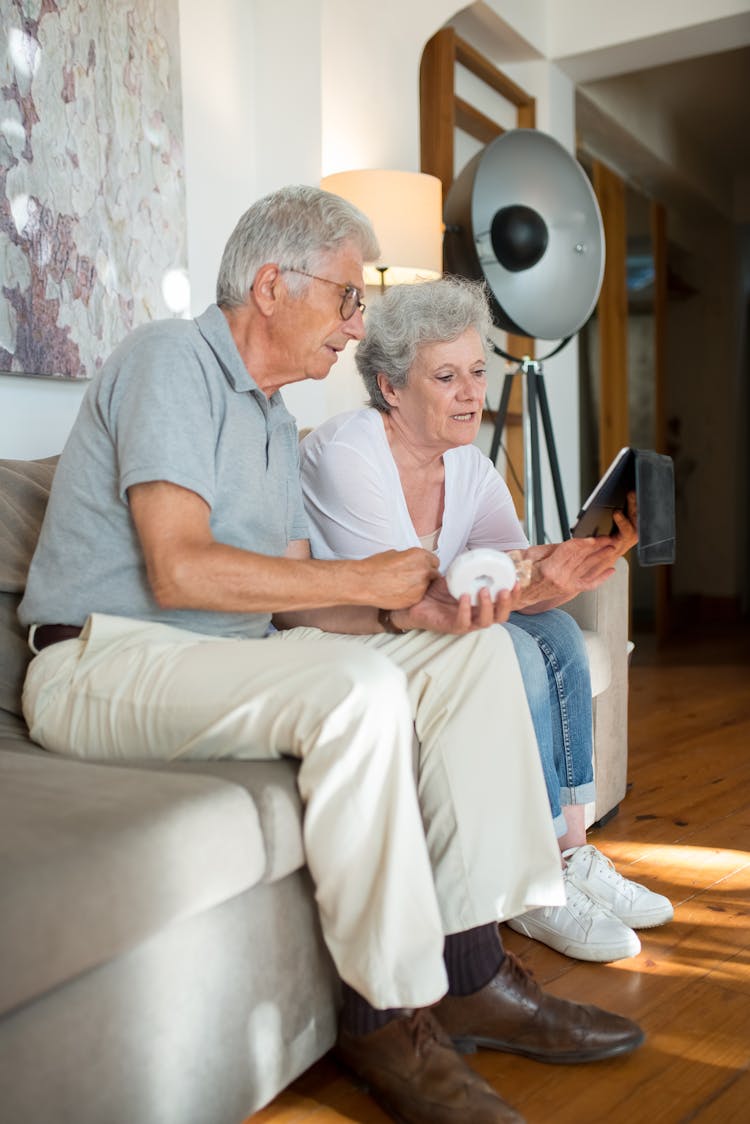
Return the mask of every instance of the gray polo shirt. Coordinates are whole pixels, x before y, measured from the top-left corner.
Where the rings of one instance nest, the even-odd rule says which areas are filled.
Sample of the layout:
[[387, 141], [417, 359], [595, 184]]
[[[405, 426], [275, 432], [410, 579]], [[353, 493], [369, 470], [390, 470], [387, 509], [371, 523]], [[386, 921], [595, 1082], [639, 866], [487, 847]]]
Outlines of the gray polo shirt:
[[159, 609], [150, 592], [142, 553], [129, 512], [126, 490], [137, 483], [165, 480], [196, 492], [209, 504], [212, 533], [218, 541], [262, 554], [281, 556], [289, 541], [309, 537], [299, 481], [297, 425], [277, 392], [268, 400], [248, 372], [236, 348], [223, 313], [213, 304], [198, 319], [155, 322], [135, 330], [114, 352], [87, 391], [56, 471], [50, 501], [19, 613], [22, 623], [82, 624], [91, 612], [147, 619], [216, 635], [259, 637], [267, 632], [270, 615]]

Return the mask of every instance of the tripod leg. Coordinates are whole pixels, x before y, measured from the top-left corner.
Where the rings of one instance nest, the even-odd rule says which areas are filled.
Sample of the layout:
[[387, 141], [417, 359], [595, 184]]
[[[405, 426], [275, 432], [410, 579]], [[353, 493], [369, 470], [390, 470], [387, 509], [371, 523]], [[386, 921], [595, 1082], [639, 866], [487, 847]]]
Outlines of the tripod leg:
[[571, 538], [561, 478], [545, 384], [543, 374], [539, 373], [537, 377], [537, 390], [540, 410], [546, 443], [562, 536], [563, 540]]
[[501, 441], [501, 437], [505, 424], [513, 381], [514, 372], [509, 372], [505, 375], [501, 397], [496, 416], [495, 426], [490, 451], [490, 458], [494, 464], [496, 463]]
[[[532, 489], [533, 493], [532, 499], [533, 507], [531, 512], [527, 512], [527, 533], [532, 542], [539, 544], [544, 543], [544, 526], [540, 464], [539, 434], [537, 409], [538, 387], [538, 378], [534, 363], [526, 366], [528, 415], [529, 427]], [[532, 535], [532, 520], [534, 525]]]

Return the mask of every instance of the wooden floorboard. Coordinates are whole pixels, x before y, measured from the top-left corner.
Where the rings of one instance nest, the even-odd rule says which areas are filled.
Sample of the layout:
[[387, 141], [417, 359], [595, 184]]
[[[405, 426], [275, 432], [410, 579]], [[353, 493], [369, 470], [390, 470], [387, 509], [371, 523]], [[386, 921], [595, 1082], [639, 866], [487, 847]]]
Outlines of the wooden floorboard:
[[[629, 791], [616, 817], [590, 837], [624, 872], [666, 894], [676, 905], [672, 924], [641, 933], [642, 951], [637, 957], [606, 966], [572, 961], [503, 927], [505, 945], [519, 954], [544, 986], [557, 995], [604, 1006], [638, 1020], [648, 1034], [644, 1046], [628, 1058], [570, 1067], [546, 1066], [506, 1055], [481, 1052], [469, 1061], [532, 1124], [689, 1124], [747, 1124], [750, 1120], [750, 629], [685, 636], [658, 652], [647, 637], [637, 638], [630, 678]], [[388, 1118], [325, 1057], [246, 1124], [387, 1124]]]

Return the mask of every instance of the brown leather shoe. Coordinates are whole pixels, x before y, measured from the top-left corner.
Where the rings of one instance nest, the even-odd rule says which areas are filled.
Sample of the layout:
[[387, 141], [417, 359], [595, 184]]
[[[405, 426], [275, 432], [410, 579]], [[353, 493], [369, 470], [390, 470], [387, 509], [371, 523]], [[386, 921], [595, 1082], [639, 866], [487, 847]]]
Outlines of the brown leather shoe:
[[643, 1042], [645, 1035], [638, 1025], [628, 1019], [593, 1006], [574, 1003], [545, 994], [515, 956], [508, 952], [496, 976], [481, 991], [465, 996], [446, 996], [431, 1010], [460, 1052], [471, 1053], [480, 1047], [513, 1053], [548, 1063], [572, 1064], [608, 1058], [629, 1053]]
[[412, 1015], [394, 1019], [380, 1029], [365, 1035], [353, 1035], [340, 1031], [335, 1053], [339, 1061], [356, 1075], [383, 1109], [401, 1124], [523, 1124], [523, 1118], [496, 1094], [494, 1090], [459, 1057], [448, 1038], [428, 1010], [420, 1009]]

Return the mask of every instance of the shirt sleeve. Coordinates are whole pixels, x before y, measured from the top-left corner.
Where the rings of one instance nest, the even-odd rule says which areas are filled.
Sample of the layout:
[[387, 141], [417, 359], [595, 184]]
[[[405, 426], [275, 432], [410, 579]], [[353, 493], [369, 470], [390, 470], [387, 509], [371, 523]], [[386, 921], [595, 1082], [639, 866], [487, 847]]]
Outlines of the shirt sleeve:
[[374, 458], [349, 444], [335, 440], [320, 442], [302, 453], [302, 487], [310, 526], [313, 557], [359, 559], [390, 549], [404, 549], [414, 544], [404, 541], [404, 530], [399, 526], [394, 498], [388, 495], [384, 474]]
[[484, 458], [483, 470], [478, 488], [475, 517], [467, 545], [469, 549], [488, 547], [501, 550], [521, 549], [529, 545], [518, 517], [507, 485], [489, 458]]
[[310, 526], [305, 509], [301, 486], [300, 467], [299, 438], [295, 426], [294, 455], [294, 466], [290, 474], [289, 483], [288, 525], [287, 532], [289, 541], [306, 540], [310, 539]]
[[128, 488], [139, 483], [161, 480], [195, 491], [212, 507], [215, 497], [215, 411], [201, 365], [191, 348], [172, 337], [145, 339], [131, 351], [124, 363], [109, 400], [102, 404], [107, 413], [107, 424], [117, 450], [120, 497], [125, 501]]

